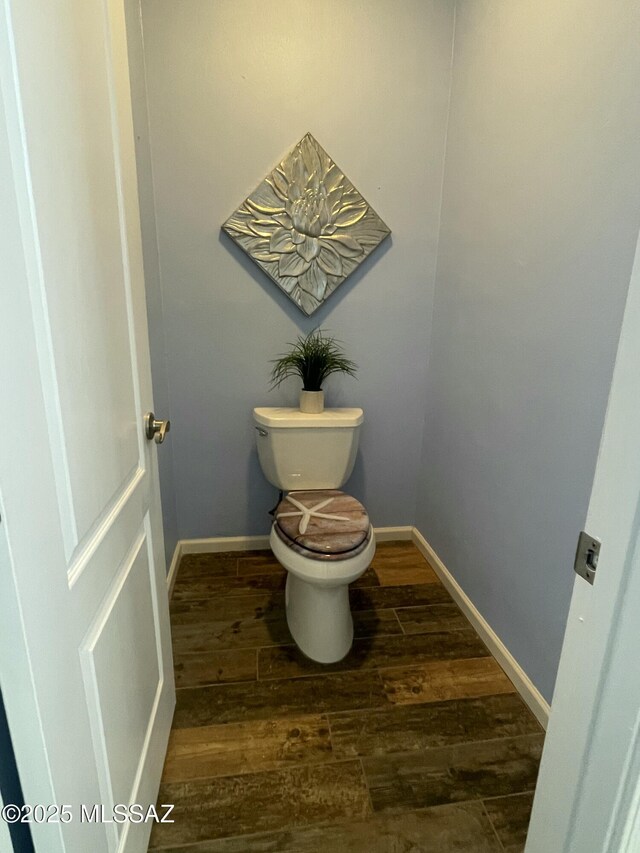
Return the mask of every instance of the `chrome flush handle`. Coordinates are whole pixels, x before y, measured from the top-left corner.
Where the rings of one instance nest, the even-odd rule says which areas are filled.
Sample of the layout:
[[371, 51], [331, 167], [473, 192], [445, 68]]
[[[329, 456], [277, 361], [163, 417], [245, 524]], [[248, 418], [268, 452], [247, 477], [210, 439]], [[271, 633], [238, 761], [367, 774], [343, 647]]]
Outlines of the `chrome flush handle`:
[[157, 420], [153, 412], [148, 412], [144, 418], [145, 434], [148, 440], [154, 439], [157, 445], [163, 443], [167, 433], [170, 429], [170, 420]]

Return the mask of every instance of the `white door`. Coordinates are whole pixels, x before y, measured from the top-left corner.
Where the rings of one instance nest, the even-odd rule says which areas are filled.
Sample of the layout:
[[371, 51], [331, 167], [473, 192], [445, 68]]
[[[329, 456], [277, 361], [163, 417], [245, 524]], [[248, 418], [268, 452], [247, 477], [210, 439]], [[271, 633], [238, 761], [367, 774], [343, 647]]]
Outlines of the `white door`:
[[[536, 853], [640, 853], [640, 246], [639, 242], [626, 308], [604, 429], [585, 529], [603, 542], [594, 585], [576, 578], [526, 850]], [[588, 416], [588, 389], [585, 389], [585, 410], [575, 417]]]
[[114, 804], [155, 803], [175, 700], [156, 462], [157, 446], [143, 435], [143, 416], [152, 406], [123, 3], [119, 0], [0, 0], [0, 389], [0, 515], [7, 548], [0, 555], [0, 678], [26, 803], [71, 807], [72, 822], [32, 823], [37, 853], [93, 853], [145, 851], [151, 824], [83, 822], [80, 808], [104, 804], [107, 819]]

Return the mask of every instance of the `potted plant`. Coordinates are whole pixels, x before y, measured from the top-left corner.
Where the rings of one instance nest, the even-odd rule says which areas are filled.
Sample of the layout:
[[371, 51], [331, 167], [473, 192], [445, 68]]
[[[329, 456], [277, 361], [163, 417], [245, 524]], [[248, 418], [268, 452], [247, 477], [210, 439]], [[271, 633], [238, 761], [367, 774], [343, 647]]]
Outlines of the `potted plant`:
[[298, 336], [296, 342], [288, 345], [292, 348], [273, 361], [274, 365], [271, 376], [271, 388], [277, 387], [286, 379], [292, 376], [299, 376], [303, 384], [300, 396], [300, 411], [307, 413], [321, 413], [324, 408], [324, 393], [321, 385], [327, 377], [335, 373], [344, 373], [355, 378], [357, 365], [346, 357], [339, 342], [334, 338], [325, 335], [322, 329], [317, 329], [304, 336]]

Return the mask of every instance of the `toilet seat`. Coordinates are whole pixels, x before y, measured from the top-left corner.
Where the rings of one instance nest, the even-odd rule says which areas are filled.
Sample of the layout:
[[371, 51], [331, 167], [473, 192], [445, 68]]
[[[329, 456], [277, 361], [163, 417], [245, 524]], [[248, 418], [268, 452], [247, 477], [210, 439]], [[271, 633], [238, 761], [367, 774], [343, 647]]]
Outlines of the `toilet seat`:
[[361, 577], [373, 559], [376, 545], [374, 532], [365, 509], [354, 497], [334, 489], [290, 492], [278, 505], [270, 536], [270, 546], [275, 557], [287, 571], [285, 605], [288, 628], [299, 649], [312, 660], [323, 663], [337, 662], [348, 653], [353, 641], [353, 623], [349, 601], [349, 585]]
[[309, 583], [321, 587], [331, 587], [347, 585], [357, 580], [370, 564], [375, 553], [375, 536], [372, 529], [363, 549], [358, 549], [358, 553], [351, 552], [344, 555], [344, 559], [336, 560], [318, 559], [320, 554], [289, 546], [277, 532], [277, 525], [273, 523], [270, 535], [270, 547], [277, 560], [288, 572]]
[[358, 500], [342, 491], [332, 489], [291, 492], [282, 500], [276, 509], [273, 531], [281, 542], [293, 551], [311, 560], [338, 561], [352, 558], [366, 550], [371, 538], [371, 527], [368, 515], [364, 507]]
[[292, 551], [308, 559], [325, 562], [337, 562], [352, 558], [363, 552], [369, 544], [371, 537], [371, 528], [361, 544], [355, 548], [344, 552], [326, 554], [321, 552], [310, 550], [300, 545], [288, 537], [280, 530], [277, 524], [274, 524], [273, 529], [274, 533], [279, 540]]

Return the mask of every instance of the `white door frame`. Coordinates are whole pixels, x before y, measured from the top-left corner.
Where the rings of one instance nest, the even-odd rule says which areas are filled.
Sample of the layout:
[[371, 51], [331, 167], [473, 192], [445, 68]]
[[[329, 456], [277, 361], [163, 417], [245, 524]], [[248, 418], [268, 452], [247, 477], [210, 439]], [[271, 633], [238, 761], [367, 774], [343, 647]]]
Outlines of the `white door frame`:
[[[594, 586], [576, 577], [526, 849], [527, 853], [640, 853], [640, 602], [640, 239], [631, 279], [585, 530], [603, 541]], [[576, 412], [576, 418], [589, 416], [587, 387], [584, 412]]]

